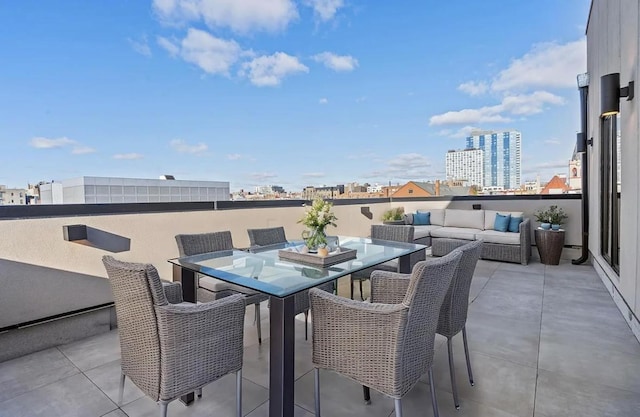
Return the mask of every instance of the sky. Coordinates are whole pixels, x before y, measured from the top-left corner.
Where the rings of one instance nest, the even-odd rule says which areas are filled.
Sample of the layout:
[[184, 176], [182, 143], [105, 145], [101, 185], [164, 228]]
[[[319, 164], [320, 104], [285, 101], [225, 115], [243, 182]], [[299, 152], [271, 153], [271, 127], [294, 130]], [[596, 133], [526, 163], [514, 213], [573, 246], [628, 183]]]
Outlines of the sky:
[[466, 136], [473, 129], [494, 130], [515, 129], [521, 131], [523, 179], [549, 180], [554, 173], [566, 173], [579, 127], [579, 99], [575, 76], [586, 71], [585, 31], [590, 0], [377, 1], [367, 0], [167, 0], [53, 1], [19, 0], [0, 4], [0, 184], [22, 188], [31, 183], [87, 176], [155, 178], [168, 173], [179, 179], [229, 181], [232, 191], [264, 185], [281, 185], [288, 191], [299, 191], [305, 186], [336, 185], [350, 182], [390, 184], [445, 179], [445, 153], [451, 149], [464, 149]]

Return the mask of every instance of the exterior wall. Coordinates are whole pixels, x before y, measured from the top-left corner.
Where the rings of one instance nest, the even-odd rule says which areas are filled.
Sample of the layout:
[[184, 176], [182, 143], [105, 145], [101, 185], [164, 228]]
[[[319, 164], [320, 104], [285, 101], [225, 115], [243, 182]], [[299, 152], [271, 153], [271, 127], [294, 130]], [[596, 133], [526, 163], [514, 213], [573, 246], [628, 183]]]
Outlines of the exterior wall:
[[[589, 245], [596, 267], [637, 337], [640, 338], [640, 325], [637, 320], [640, 315], [640, 270], [638, 262], [640, 227], [639, 217], [640, 197], [639, 191], [640, 163], [639, 133], [640, 127], [638, 83], [640, 79], [639, 40], [639, 29], [640, 3], [636, 0], [593, 0], [587, 28], [587, 70], [590, 78], [588, 110], [588, 138], [593, 138], [593, 145], [588, 149], [589, 177], [590, 230]], [[620, 251], [620, 275], [616, 274], [600, 254], [600, 150], [601, 130], [600, 107], [600, 76], [619, 71], [621, 86], [626, 86], [631, 79], [636, 81], [634, 101], [620, 100], [621, 164]], [[629, 310], [635, 314], [634, 319]]]
[[483, 187], [484, 177], [483, 151], [479, 149], [468, 149], [457, 151], [448, 151], [446, 157], [446, 174], [447, 180], [463, 180], [467, 181], [467, 185], [475, 185], [481, 188]]
[[27, 189], [9, 189], [4, 186], [0, 186], [0, 205], [23, 205], [27, 204]]

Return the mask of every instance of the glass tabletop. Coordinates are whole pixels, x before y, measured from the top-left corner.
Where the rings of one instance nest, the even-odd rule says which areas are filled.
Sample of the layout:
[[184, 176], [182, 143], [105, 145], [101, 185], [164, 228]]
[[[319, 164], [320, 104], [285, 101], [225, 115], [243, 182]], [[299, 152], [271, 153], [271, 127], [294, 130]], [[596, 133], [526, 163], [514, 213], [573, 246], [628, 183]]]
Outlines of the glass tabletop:
[[340, 249], [356, 249], [356, 258], [325, 267], [280, 258], [279, 250], [301, 251], [304, 244], [301, 240], [274, 245], [253, 248], [249, 251], [231, 250], [214, 252], [172, 259], [168, 261], [183, 268], [277, 297], [285, 297], [366, 268], [373, 266], [425, 249], [424, 245], [365, 238], [338, 236]]

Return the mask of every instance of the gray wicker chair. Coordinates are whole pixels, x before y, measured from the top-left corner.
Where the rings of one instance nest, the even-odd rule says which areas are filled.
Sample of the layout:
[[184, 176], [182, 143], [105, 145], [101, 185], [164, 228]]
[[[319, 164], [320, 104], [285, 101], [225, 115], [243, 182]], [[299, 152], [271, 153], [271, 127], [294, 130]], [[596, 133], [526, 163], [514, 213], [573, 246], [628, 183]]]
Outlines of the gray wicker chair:
[[[371, 225], [371, 239], [377, 239], [401, 242], [413, 243], [414, 239], [414, 226], [392, 225]], [[354, 281], [358, 281], [360, 291], [361, 299], [364, 300], [363, 291], [363, 281], [369, 279], [371, 274], [375, 270], [381, 270], [393, 272], [397, 272], [398, 262], [394, 260], [374, 267], [365, 269], [351, 275], [351, 299], [354, 299]], [[425, 260], [425, 251], [420, 251], [410, 255], [410, 267], [412, 268], [417, 262]]]
[[[418, 262], [410, 275], [384, 271], [374, 271], [371, 276], [372, 294], [372, 304], [343, 298], [317, 289], [310, 290], [311, 309], [313, 316], [313, 360], [315, 377], [315, 416], [320, 417], [319, 368], [333, 370], [395, 399], [395, 417], [402, 417], [401, 399], [418, 381], [426, 371], [429, 376], [434, 415], [439, 416], [432, 371], [434, 351], [434, 342], [440, 308], [462, 255], [460, 251], [454, 251], [445, 257], [429, 262]], [[401, 294], [400, 303], [379, 303], [381, 293]], [[402, 289], [398, 290], [398, 283]]]
[[456, 249], [462, 252], [463, 255], [441, 308], [438, 322], [437, 333], [443, 336], [447, 337], [448, 354], [453, 396], [456, 409], [459, 409], [459, 404], [453, 357], [452, 337], [462, 331], [466, 361], [470, 384], [474, 385], [467, 340], [466, 331], [466, 323], [469, 301], [469, 297], [470, 287], [477, 262], [482, 253], [483, 247], [482, 241], [474, 241]]
[[[168, 403], [181, 396], [196, 391], [201, 396], [203, 386], [229, 373], [236, 372], [236, 404], [238, 417], [242, 416], [241, 403], [241, 392], [243, 353], [243, 327], [245, 307], [243, 296], [237, 295], [204, 304], [170, 304], [165, 294], [165, 289], [170, 289], [173, 295], [180, 294], [180, 284], [163, 285], [156, 270], [152, 265], [122, 262], [104, 255], [103, 262], [108, 274], [114, 297], [121, 351], [121, 377], [118, 404], [122, 403], [124, 385], [126, 376], [148, 396], [160, 404], [160, 417], [166, 417]], [[181, 302], [181, 296], [172, 301]]]
[[[271, 228], [247, 229], [250, 241], [250, 251], [260, 251], [261, 247], [280, 244], [287, 242], [285, 232], [283, 227], [275, 227]], [[308, 323], [309, 301], [308, 291], [303, 291], [294, 295], [295, 299], [295, 314], [305, 313], [305, 340], [308, 340]], [[333, 293], [335, 289], [334, 281], [317, 286], [321, 289]]]
[[[268, 300], [268, 296], [258, 292], [236, 285], [225, 282], [208, 276], [198, 275], [198, 285], [197, 294], [198, 300], [205, 302], [225, 297], [231, 294], [241, 294], [245, 296], [245, 301], [247, 306], [253, 304], [255, 305], [255, 320], [257, 328], [258, 342], [262, 344], [261, 329], [260, 302]], [[225, 250], [230, 250], [234, 249], [230, 230], [199, 234], [180, 234], [175, 236], [179, 251], [180, 257]]]

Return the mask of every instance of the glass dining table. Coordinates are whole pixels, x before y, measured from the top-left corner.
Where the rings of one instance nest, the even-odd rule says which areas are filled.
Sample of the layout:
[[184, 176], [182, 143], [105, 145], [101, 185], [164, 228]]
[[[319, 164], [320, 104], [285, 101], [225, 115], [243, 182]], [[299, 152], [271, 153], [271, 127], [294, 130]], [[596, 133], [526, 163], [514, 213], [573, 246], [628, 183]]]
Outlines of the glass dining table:
[[[338, 236], [340, 251], [355, 250], [355, 257], [329, 266], [320, 266], [305, 262], [293, 261], [281, 257], [280, 250], [295, 251], [300, 250], [302, 242], [290, 242], [247, 250], [228, 250], [183, 257], [169, 260], [174, 265], [174, 280], [182, 283], [184, 301], [197, 302], [197, 285], [196, 274], [202, 274], [266, 294], [270, 296], [270, 368], [269, 417], [294, 417], [294, 315], [294, 295], [298, 293], [364, 269], [398, 258], [398, 272], [410, 272], [410, 255], [425, 249], [424, 245], [365, 238]], [[192, 395], [182, 400], [188, 404], [192, 399]]]

